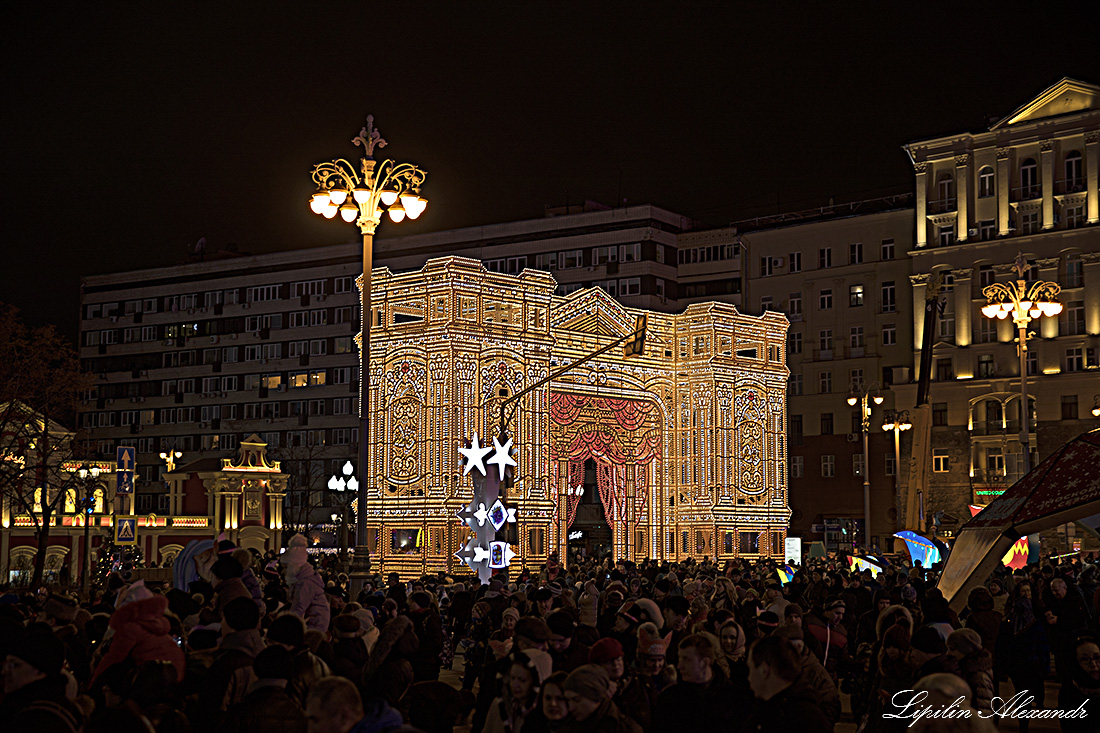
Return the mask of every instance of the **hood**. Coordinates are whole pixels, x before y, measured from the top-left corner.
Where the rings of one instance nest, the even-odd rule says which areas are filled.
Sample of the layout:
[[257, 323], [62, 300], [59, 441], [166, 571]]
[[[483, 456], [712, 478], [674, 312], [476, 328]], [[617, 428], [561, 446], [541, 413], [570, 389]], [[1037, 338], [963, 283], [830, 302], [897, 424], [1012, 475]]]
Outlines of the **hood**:
[[150, 598], [130, 602], [112, 614], [109, 625], [115, 630], [136, 624], [144, 631], [153, 635], [167, 635], [171, 628], [168, 620], [164, 615], [168, 605], [168, 599], [163, 596], [157, 595]]
[[896, 605], [889, 606], [880, 613], [876, 622], [876, 638], [881, 639], [890, 626], [894, 625], [901, 617], [907, 621], [910, 633], [914, 631], [912, 614], [907, 607]]

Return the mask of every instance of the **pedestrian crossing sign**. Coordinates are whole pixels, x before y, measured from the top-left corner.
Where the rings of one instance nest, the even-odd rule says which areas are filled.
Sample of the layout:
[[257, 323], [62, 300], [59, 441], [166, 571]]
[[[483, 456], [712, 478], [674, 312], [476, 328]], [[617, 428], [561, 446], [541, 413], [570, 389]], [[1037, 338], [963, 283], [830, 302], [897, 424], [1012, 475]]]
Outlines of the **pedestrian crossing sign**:
[[115, 531], [114, 544], [119, 545], [133, 545], [137, 544], [136, 533], [136, 528], [137, 516], [116, 516], [114, 527]]

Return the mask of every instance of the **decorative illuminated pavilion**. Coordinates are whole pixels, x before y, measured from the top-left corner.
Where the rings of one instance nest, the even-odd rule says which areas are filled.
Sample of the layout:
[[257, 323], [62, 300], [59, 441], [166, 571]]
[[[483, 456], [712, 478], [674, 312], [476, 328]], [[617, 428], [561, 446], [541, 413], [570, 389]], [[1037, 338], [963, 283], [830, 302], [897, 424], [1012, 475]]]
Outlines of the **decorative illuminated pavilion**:
[[[679, 314], [649, 313], [645, 354], [628, 358], [615, 349], [522, 398], [508, 429], [517, 446], [518, 476], [506, 499], [519, 518], [515, 565], [537, 566], [564, 548], [580, 499], [571, 488], [582, 482], [585, 460], [595, 461], [601, 502], [612, 533], [616, 558], [781, 557], [789, 515], [786, 479], [786, 317], [774, 311], [752, 318], [723, 303], [700, 303]], [[499, 433], [500, 403], [556, 369], [633, 332], [639, 311], [625, 307], [597, 287], [557, 298], [551, 274], [528, 269], [518, 276], [489, 272], [476, 260], [451, 257], [430, 260], [421, 270], [397, 275], [382, 267], [372, 273], [371, 398], [372, 421], [367, 506], [358, 519], [367, 523], [373, 569], [410, 575], [459, 568], [455, 556], [471, 533], [455, 516], [472, 497], [471, 477], [462, 475], [459, 450], [475, 432], [487, 440]]]

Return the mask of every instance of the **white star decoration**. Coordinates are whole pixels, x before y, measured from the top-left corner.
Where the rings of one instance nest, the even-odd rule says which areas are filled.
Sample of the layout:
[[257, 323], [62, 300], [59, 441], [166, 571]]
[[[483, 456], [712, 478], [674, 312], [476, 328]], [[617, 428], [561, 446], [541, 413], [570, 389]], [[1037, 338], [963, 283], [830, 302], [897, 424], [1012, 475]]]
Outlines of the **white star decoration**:
[[517, 466], [517, 463], [510, 455], [513, 439], [509, 438], [506, 443], [502, 446], [496, 437], [493, 437], [493, 444], [495, 452], [492, 458], [487, 461], [487, 463], [497, 465], [499, 478], [503, 482], [506, 466]]
[[472, 443], [470, 448], [459, 448], [459, 452], [468, 459], [464, 471], [464, 475], [469, 474], [472, 468], [477, 467], [484, 476], [487, 473], [482, 459], [494, 449], [490, 447], [481, 447], [477, 433], [475, 432], [472, 439]]

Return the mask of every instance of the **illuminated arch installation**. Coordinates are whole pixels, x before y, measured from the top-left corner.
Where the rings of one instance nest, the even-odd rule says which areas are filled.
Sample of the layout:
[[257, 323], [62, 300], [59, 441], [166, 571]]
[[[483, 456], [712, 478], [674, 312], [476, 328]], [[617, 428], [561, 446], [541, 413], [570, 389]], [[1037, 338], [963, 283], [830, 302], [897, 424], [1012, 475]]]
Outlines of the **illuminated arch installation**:
[[[786, 317], [772, 310], [759, 317], [742, 315], [729, 303], [700, 303], [679, 314], [649, 313], [645, 354], [628, 358], [615, 349], [522, 398], [509, 427], [519, 468], [505, 503], [517, 509], [513, 565], [537, 566], [564, 549], [579, 499], [573, 490], [588, 458], [596, 462], [598, 487], [617, 557], [668, 559], [782, 555], [788, 519], [786, 472]], [[371, 437], [367, 504], [359, 519], [367, 522], [373, 568], [408, 575], [440, 570], [463, 572], [456, 554], [470, 543], [472, 530], [455, 516], [472, 502], [473, 485], [459, 454], [476, 432], [484, 443], [498, 436], [500, 403], [554, 370], [633, 332], [637, 314], [595, 287], [558, 298], [551, 274], [527, 269], [517, 276], [488, 272], [479, 261], [452, 257], [431, 260], [419, 271], [395, 274], [382, 267], [372, 274]]]

